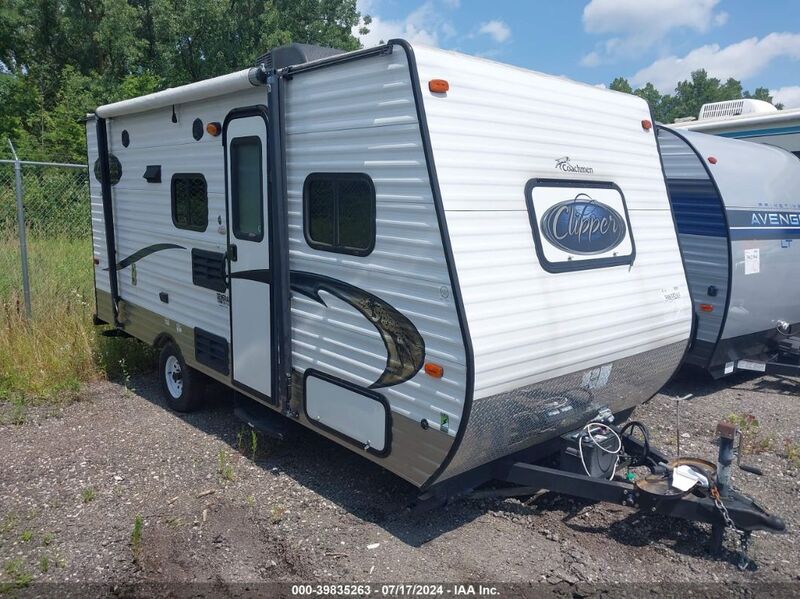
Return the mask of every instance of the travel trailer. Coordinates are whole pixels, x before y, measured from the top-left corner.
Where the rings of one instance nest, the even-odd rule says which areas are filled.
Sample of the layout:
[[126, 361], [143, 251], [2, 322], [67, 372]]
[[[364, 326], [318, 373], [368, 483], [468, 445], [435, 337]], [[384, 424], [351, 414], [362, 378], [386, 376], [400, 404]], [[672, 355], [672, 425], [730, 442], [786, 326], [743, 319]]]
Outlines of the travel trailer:
[[745, 140], [783, 148], [800, 158], [800, 108], [780, 110], [768, 102], [754, 99], [740, 99], [704, 104], [697, 119], [693, 118], [680, 119], [670, 126], [677, 129], [694, 131], [726, 137]]
[[717, 378], [738, 370], [800, 372], [796, 365], [800, 356], [800, 340], [791, 336], [800, 331], [800, 280], [797, 276], [800, 253], [800, 161], [782, 149], [667, 127], [658, 126], [658, 138], [697, 321], [687, 361], [706, 369]]
[[91, 184], [98, 319], [161, 350], [160, 377], [169, 405], [179, 410], [192, 409], [207, 376], [361, 454], [423, 489], [581, 426], [600, 413], [623, 413], [655, 395], [684, 357], [692, 325], [692, 307], [648, 105], [638, 98], [447, 51], [393, 42], [348, 54], [299, 44], [271, 51], [247, 70], [97, 108], [88, 125], [88, 157], [95, 174]]

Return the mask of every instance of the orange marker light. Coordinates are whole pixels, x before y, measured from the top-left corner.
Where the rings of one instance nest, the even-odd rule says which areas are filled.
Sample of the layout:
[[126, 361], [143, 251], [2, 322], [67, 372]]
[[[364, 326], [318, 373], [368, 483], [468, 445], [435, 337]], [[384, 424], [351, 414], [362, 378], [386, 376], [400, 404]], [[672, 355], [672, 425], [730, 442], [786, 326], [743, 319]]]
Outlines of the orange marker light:
[[434, 363], [425, 363], [424, 367], [425, 373], [432, 377], [437, 378], [442, 378], [443, 376], [444, 370], [442, 366]]
[[651, 121], [647, 119], [642, 119], [641, 124], [642, 128], [646, 130], [650, 130], [652, 127], [652, 123]]
[[429, 81], [429, 90], [434, 93], [446, 93], [449, 89], [449, 84], [446, 80], [440, 79], [434, 79]]
[[221, 126], [219, 122], [209, 122], [206, 126], [206, 130], [210, 135], [214, 136], [218, 136], [221, 132]]
[[708, 313], [712, 312], [714, 308], [713, 305], [709, 304], [700, 304], [700, 310], [704, 312]]
[[715, 164], [718, 162], [716, 158], [713, 156], [709, 156], [707, 159], [710, 164]]

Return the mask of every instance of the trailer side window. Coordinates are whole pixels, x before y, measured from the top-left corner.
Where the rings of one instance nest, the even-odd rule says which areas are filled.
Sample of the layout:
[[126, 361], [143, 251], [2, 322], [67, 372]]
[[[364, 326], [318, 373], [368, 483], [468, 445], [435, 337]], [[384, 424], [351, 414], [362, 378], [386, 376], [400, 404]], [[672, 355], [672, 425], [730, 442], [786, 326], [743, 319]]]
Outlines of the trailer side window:
[[206, 179], [202, 174], [192, 173], [175, 173], [171, 180], [171, 193], [172, 219], [176, 228], [197, 231], [206, 231], [208, 223], [208, 200]]
[[376, 201], [374, 184], [368, 175], [361, 173], [312, 173], [306, 179], [304, 186], [304, 233], [309, 246], [321, 250], [363, 256], [370, 254], [375, 245]]
[[231, 170], [232, 216], [234, 237], [240, 239], [257, 242], [263, 240], [263, 184], [262, 151], [261, 139], [257, 136], [237, 137], [230, 144]]

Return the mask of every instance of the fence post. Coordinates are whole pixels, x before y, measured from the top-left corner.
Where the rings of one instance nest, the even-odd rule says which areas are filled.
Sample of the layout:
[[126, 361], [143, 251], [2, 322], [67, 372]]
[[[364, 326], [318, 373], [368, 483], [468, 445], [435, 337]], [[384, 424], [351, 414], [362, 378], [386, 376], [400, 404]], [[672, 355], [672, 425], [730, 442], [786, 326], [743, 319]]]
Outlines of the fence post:
[[32, 313], [28, 263], [27, 246], [24, 209], [23, 196], [23, 185], [21, 163], [17, 155], [12, 142], [8, 138], [8, 142], [14, 158], [15, 186], [17, 216], [18, 234], [20, 249], [21, 269], [24, 300], [26, 315], [30, 320]]

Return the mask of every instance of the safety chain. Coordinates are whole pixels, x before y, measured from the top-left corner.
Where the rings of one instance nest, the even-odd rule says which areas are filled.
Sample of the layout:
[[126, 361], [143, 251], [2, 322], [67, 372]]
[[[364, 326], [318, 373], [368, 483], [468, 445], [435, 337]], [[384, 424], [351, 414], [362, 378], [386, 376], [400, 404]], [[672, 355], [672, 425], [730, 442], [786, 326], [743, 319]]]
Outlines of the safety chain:
[[740, 570], [745, 571], [748, 567], [751, 561], [748, 554], [749, 539], [751, 534], [749, 531], [739, 530], [736, 526], [723, 502], [718, 490], [716, 486], [711, 486], [710, 493], [716, 507], [724, 519], [726, 527], [735, 533], [739, 550], [739, 558], [737, 566]]

